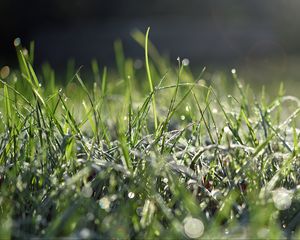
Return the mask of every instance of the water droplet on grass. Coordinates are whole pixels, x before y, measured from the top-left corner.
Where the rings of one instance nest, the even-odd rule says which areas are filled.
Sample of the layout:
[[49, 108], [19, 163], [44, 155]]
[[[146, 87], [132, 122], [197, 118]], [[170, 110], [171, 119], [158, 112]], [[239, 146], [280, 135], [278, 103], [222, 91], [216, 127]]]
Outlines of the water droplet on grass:
[[184, 66], [188, 66], [190, 62], [189, 59], [185, 58], [182, 60], [182, 65]]
[[89, 229], [85, 228], [81, 230], [79, 234], [80, 238], [85, 239], [87, 239], [91, 237], [91, 233]]
[[182, 116], [180, 117], [183, 122], [185, 120], [185, 116], [184, 115], [180, 115]]
[[168, 182], [168, 178], [163, 178], [163, 181], [166, 185]]
[[108, 211], [110, 210], [110, 201], [108, 197], [104, 197], [100, 199], [99, 202], [100, 207], [105, 210]]
[[232, 74], [236, 74], [236, 69], [233, 68], [231, 71]]
[[229, 135], [233, 134], [232, 133], [229, 127], [227, 125], [224, 129], [224, 132]]
[[21, 44], [21, 39], [20, 38], [16, 38], [14, 41], [14, 46], [17, 47]]
[[273, 191], [272, 192], [272, 197], [275, 207], [279, 210], [285, 210], [289, 208], [290, 208], [291, 204], [292, 204], [293, 192], [292, 190], [288, 190], [282, 187], [277, 189]]
[[195, 239], [195, 238], [199, 238], [203, 235], [204, 231], [204, 226], [203, 222], [199, 219], [191, 217], [188, 217], [183, 220], [184, 225], [184, 231], [186, 235], [190, 238]]
[[137, 69], [141, 69], [143, 65], [143, 61], [139, 59], [138, 59], [136, 60], [135, 60], [134, 64], [134, 68]]
[[84, 197], [89, 198], [91, 197], [93, 193], [93, 189], [88, 185], [84, 186], [82, 189], [82, 193]]
[[187, 104], [185, 109], [187, 113], [188, 112], [191, 110], [191, 107], [188, 105]]
[[0, 73], [0, 77], [3, 79], [7, 78], [9, 76], [10, 72], [10, 68], [7, 66], [5, 66], [1, 68]]
[[92, 221], [96, 218], [95, 217], [94, 214], [89, 212], [87, 215], [87, 220]]
[[28, 51], [25, 47], [22, 51], [23, 55], [26, 56], [28, 55]]
[[133, 192], [129, 192], [128, 195], [129, 198], [132, 199], [135, 197], [135, 193]]
[[218, 114], [218, 110], [215, 108], [213, 108], [212, 111], [212, 113], [216, 114], [217, 112]]

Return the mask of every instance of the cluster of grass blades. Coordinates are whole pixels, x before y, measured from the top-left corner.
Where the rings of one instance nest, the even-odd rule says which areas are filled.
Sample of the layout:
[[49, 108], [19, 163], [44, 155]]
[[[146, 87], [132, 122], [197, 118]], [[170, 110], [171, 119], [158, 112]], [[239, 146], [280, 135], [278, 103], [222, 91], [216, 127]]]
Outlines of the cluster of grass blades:
[[[96, 60], [92, 62], [93, 84], [87, 84], [81, 76], [81, 69], [73, 73], [66, 86], [59, 88], [53, 71], [49, 65], [43, 66], [40, 74], [36, 74], [33, 68], [33, 46], [25, 53], [19, 40], [15, 41], [20, 68], [1, 81], [0, 164], [0, 238], [50, 238], [57, 237], [115, 239], [138, 238], [142, 239], [223, 238], [300, 238], [300, 202], [299, 124], [300, 100], [291, 96], [286, 96], [281, 85], [278, 97], [270, 101], [265, 94], [255, 94], [248, 88], [243, 88], [234, 69], [226, 81], [214, 82], [204, 69], [197, 78], [193, 76], [186, 61], [178, 60], [178, 68], [171, 67], [165, 58], [160, 57], [153, 45], [148, 42], [149, 28], [146, 34], [136, 31], [132, 37], [145, 48], [145, 66], [137, 72], [133, 59], [125, 59], [120, 40], [115, 45], [118, 70], [118, 75], [108, 71], [105, 67], [101, 70]], [[148, 80], [149, 85], [140, 85]], [[230, 96], [226, 91], [230, 85]]]

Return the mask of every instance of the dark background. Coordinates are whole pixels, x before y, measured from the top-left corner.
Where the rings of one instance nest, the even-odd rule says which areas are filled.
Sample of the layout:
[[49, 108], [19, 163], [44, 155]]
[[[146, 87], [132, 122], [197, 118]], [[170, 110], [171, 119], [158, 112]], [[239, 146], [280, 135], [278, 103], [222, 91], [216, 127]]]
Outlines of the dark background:
[[214, 0], [205, 1], [197, 0], [128, 0], [120, 1], [112, 0], [108, 1], [96, 0], [42, 0], [38, 1], [30, 0], [0, 0], [1, 5], [0, 24], [0, 67], [6, 64], [11, 65], [17, 64], [13, 44], [14, 38], [21, 37], [23, 44], [28, 45], [30, 40], [34, 40], [36, 45], [36, 63], [48, 62], [57, 69], [64, 69], [69, 58], [74, 58], [77, 64], [89, 64], [91, 59], [95, 57], [99, 60], [100, 64], [112, 65], [114, 61], [113, 44], [114, 40], [119, 38], [123, 41], [125, 52], [127, 56], [143, 58], [143, 49], [131, 38], [130, 34], [133, 29], [139, 29], [145, 33], [147, 26], [151, 26], [150, 38], [162, 53], [175, 59], [179, 56], [189, 58], [193, 64], [213, 64], [230, 65], [263, 59], [278, 59], [279, 64], [285, 64], [287, 58], [300, 55], [300, 13], [300, 0], [251, 0], [247, 1], [233, 0], [220, 1]]

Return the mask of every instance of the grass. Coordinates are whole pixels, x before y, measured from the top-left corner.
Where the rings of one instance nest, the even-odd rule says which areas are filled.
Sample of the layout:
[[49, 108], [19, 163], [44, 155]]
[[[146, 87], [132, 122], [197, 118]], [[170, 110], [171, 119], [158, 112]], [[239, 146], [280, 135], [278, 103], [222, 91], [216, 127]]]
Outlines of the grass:
[[[97, 61], [92, 61], [92, 82], [82, 78], [82, 69], [67, 74], [70, 78], [64, 86], [56, 81], [54, 70], [46, 64], [38, 75], [34, 70], [33, 43], [29, 52], [24, 52], [19, 41], [15, 41], [20, 68], [12, 72], [6, 79], [1, 79], [0, 164], [0, 238], [51, 238], [55, 237], [120, 239], [137, 238], [141, 239], [163, 238], [179, 239], [186, 238], [300, 238], [300, 203], [299, 125], [300, 99], [286, 95], [282, 85], [279, 89], [277, 97], [270, 99], [264, 90], [260, 93], [242, 85], [236, 71], [213, 80], [203, 69], [198, 78], [194, 76], [186, 61], [178, 60], [178, 67], [172, 67], [165, 58], [161, 57], [153, 45], [148, 42], [149, 28], [147, 33], [135, 32], [132, 37], [145, 48], [145, 68], [136, 69], [133, 60], [125, 58], [119, 40], [115, 45], [118, 74], [98, 65]], [[149, 85], [144, 85], [148, 78]]]

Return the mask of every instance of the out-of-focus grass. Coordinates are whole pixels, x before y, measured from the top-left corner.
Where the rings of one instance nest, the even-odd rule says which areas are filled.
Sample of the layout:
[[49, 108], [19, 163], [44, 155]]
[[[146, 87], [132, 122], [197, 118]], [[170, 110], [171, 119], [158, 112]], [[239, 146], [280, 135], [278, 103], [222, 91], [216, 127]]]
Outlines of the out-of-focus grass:
[[[87, 84], [81, 76], [81, 68], [74, 72], [66, 86], [58, 87], [53, 69], [47, 65], [43, 66], [41, 73], [36, 74], [32, 67], [34, 61], [32, 51], [25, 55], [19, 42], [15, 42], [17, 50], [20, 68], [1, 81], [0, 195], [0, 238], [60, 237], [89, 238], [267, 238], [300, 237], [299, 226], [300, 219], [299, 156], [299, 98], [285, 95], [284, 86], [279, 87], [277, 97], [269, 98], [264, 92], [258, 93], [243, 85], [235, 69], [229, 74], [222, 74], [212, 77], [203, 70], [199, 76], [194, 76], [190, 71], [187, 60], [178, 59], [178, 67], [172, 67], [155, 49], [139, 31], [133, 36], [142, 46], [146, 46], [146, 67], [137, 71], [133, 60], [124, 58], [121, 42], [115, 44], [119, 75], [114, 74], [92, 61], [93, 84]], [[150, 85], [144, 84], [148, 79]]]

